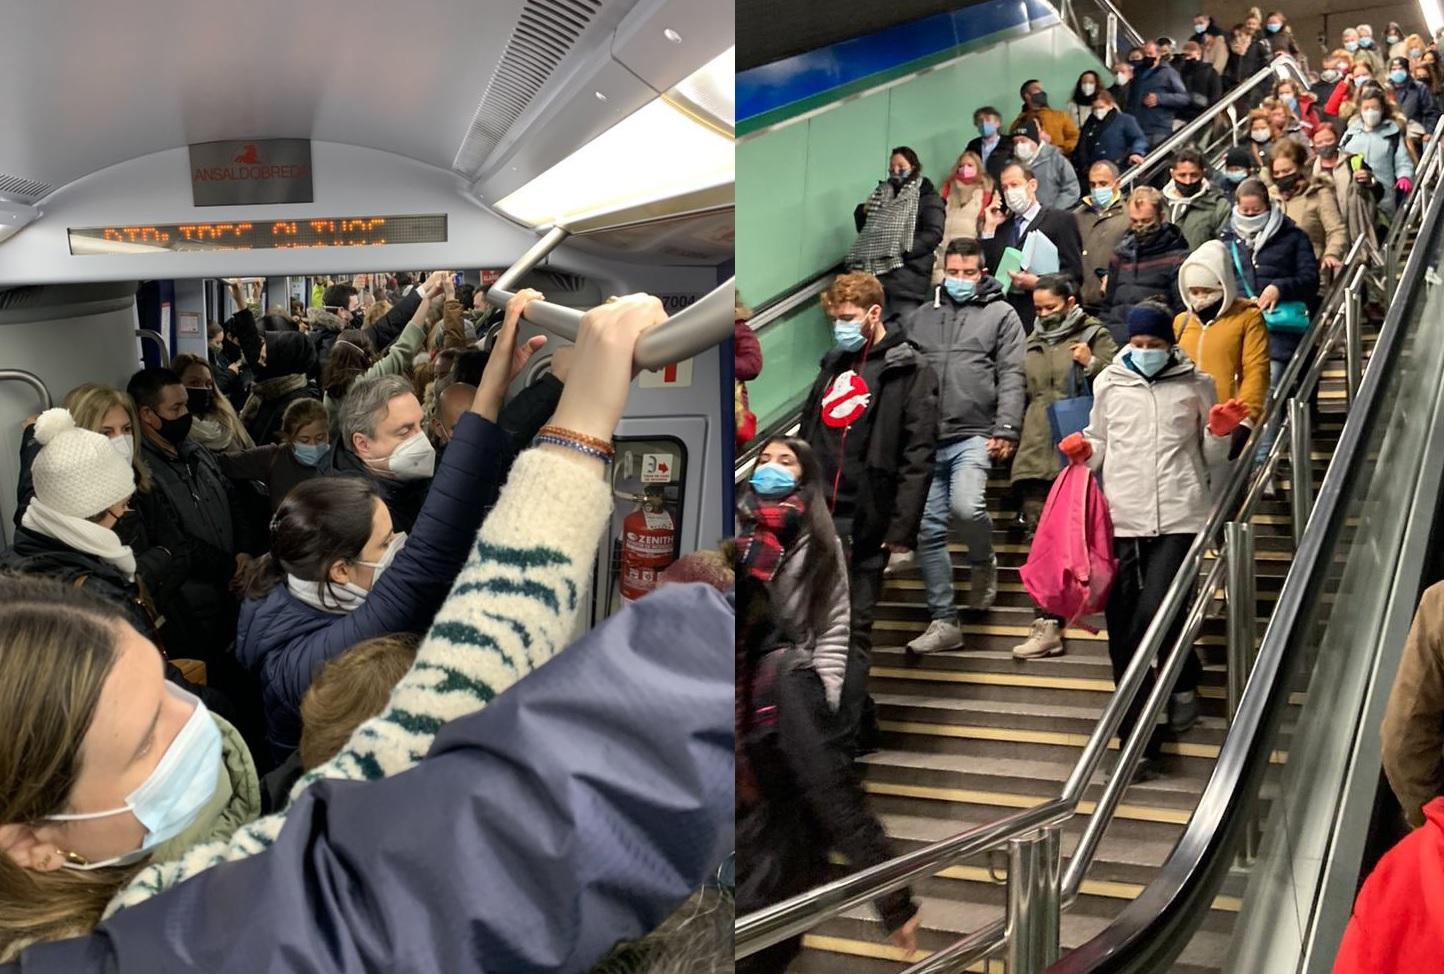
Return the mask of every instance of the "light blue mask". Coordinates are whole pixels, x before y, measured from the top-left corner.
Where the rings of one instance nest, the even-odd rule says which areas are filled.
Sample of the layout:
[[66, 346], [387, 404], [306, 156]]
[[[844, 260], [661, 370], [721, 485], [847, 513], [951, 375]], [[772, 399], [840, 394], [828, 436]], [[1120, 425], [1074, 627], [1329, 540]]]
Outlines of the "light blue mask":
[[1110, 186], [1091, 189], [1091, 197], [1095, 205], [1099, 209], [1105, 209], [1110, 206], [1114, 199], [1114, 191]]
[[165, 690], [174, 696], [193, 703], [194, 710], [155, 768], [141, 784], [127, 796], [123, 807], [102, 812], [48, 816], [46, 821], [76, 821], [103, 818], [131, 812], [147, 830], [141, 848], [107, 860], [82, 864], [65, 862], [65, 868], [87, 871], [135, 861], [145, 852], [177, 836], [193, 823], [212, 798], [218, 785], [222, 760], [222, 739], [216, 724], [203, 702], [193, 695], [167, 682]]
[[998, 130], [998, 123], [991, 121], [983, 121], [978, 127], [980, 134], [986, 138], [990, 138], [996, 134]]
[[1359, 47], [1359, 42], [1345, 42], [1344, 47], [1348, 53], [1355, 53]]
[[1265, 25], [1268, 33], [1277, 33], [1283, 25], [1275, 23], [1269, 23]]
[[1394, 84], [1399, 85], [1403, 84], [1408, 78], [1407, 72], [1401, 69], [1396, 69], [1390, 72], [1390, 79]]
[[329, 454], [331, 448], [329, 444], [293, 444], [292, 449], [297, 461], [308, 467], [318, 467]]
[[973, 296], [976, 290], [976, 282], [967, 280], [945, 277], [943, 283], [947, 292], [954, 300], [963, 301]]
[[1136, 371], [1151, 379], [1164, 369], [1170, 358], [1171, 350], [1150, 348], [1146, 349], [1130, 347], [1127, 354], [1131, 364]]
[[834, 323], [834, 340], [836, 345], [850, 352], [854, 352], [862, 348], [866, 342], [862, 332], [862, 322], [843, 319], [836, 319]]
[[1226, 179], [1231, 183], [1238, 184], [1248, 177], [1248, 172], [1245, 170], [1226, 170], [1224, 174]]
[[1359, 45], [1365, 48], [1372, 48], [1374, 43], [1372, 37], [1361, 37], [1359, 41]]
[[910, 169], [901, 169], [891, 176], [900, 182], [906, 181], [911, 176], [912, 172]]
[[766, 497], [777, 497], [789, 495], [797, 490], [797, 480], [793, 473], [786, 468], [774, 463], [770, 463], [756, 467], [750, 479], [751, 486], [757, 494]]
[[1299, 106], [1299, 99], [1295, 96], [1290, 96], [1285, 99], [1291, 111], [1297, 113]]

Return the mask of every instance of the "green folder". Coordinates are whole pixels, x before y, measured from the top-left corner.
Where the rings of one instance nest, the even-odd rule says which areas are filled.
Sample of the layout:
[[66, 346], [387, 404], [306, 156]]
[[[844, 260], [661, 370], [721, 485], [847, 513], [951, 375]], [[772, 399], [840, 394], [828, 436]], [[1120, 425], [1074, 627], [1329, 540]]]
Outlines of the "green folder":
[[994, 271], [995, 278], [1000, 282], [1004, 295], [1008, 294], [1012, 285], [1010, 273], [1023, 270], [1023, 256], [1021, 251], [1014, 247], [1009, 247], [1004, 250], [998, 266]]

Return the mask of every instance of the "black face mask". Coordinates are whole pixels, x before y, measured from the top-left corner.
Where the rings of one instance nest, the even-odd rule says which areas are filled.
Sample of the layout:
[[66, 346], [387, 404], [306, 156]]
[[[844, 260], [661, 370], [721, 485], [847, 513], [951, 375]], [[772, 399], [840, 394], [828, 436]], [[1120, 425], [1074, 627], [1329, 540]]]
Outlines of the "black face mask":
[[1048, 94], [1044, 91], [1039, 91], [1032, 94], [1029, 99], [1031, 105], [1035, 108], [1046, 108], [1048, 105]]
[[1301, 175], [1298, 173], [1294, 173], [1287, 176], [1275, 177], [1274, 182], [1282, 191], [1291, 193], [1297, 189], [1301, 180]]
[[210, 411], [212, 404], [212, 391], [207, 388], [195, 388], [187, 387], [188, 411], [193, 414], [204, 415]]
[[1203, 189], [1203, 181], [1199, 180], [1191, 183], [1181, 183], [1175, 180], [1174, 185], [1176, 190], [1181, 197], [1190, 198], [1198, 194]]
[[157, 431], [161, 437], [176, 447], [183, 443], [190, 432], [193, 421], [193, 417], [189, 412], [177, 419], [161, 419], [161, 428]]
[[1209, 304], [1195, 309], [1195, 312], [1201, 321], [1210, 322], [1214, 320], [1220, 312], [1223, 302], [1221, 298]]
[[1318, 148], [1317, 153], [1318, 157], [1322, 159], [1329, 160], [1336, 159], [1340, 153], [1337, 145], [1331, 145]]

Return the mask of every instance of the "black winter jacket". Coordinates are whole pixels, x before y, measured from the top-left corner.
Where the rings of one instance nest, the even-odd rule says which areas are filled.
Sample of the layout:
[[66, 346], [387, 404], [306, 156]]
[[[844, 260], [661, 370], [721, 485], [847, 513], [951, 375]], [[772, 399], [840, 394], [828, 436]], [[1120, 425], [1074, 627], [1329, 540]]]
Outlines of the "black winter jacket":
[[1178, 284], [1179, 269], [1191, 251], [1182, 231], [1175, 224], [1163, 223], [1158, 231], [1141, 243], [1131, 230], [1120, 241], [1110, 259], [1103, 304], [1105, 320], [1114, 338], [1121, 345], [1127, 344], [1126, 316], [1129, 310], [1143, 301], [1151, 299], [1162, 300], [1175, 316], [1183, 310]]
[[1205, 109], [1221, 100], [1223, 90], [1221, 77], [1212, 65], [1202, 60], [1175, 60], [1174, 65], [1184, 83], [1190, 97], [1191, 105], [1179, 111], [1177, 117], [1185, 121], [1191, 121], [1199, 116]]
[[[823, 357], [819, 374], [804, 406], [799, 435], [813, 447], [821, 464], [830, 502], [834, 497], [832, 486], [841, 467], [835, 516], [853, 518], [852, 541], [856, 552], [879, 551], [884, 543], [914, 546], [932, 477], [937, 430], [938, 377], [917, 347], [905, 337], [898, 315], [887, 319], [888, 334], [875, 347], [854, 353], [836, 347]], [[865, 411], [846, 429], [829, 427], [822, 419], [823, 398], [838, 377], [859, 372], [869, 391]]]
[[[918, 302], [925, 300], [930, 288], [932, 270], [938, 246], [942, 241], [946, 224], [945, 203], [929, 179], [923, 177], [920, 184], [918, 212], [911, 249], [902, 254], [904, 265], [879, 277], [890, 299], [902, 299]], [[865, 224], [865, 204], [859, 204], [853, 213], [856, 228], [860, 233]]]
[[[1271, 284], [1277, 286], [1280, 292], [1279, 302], [1303, 301], [1314, 313], [1319, 303], [1319, 271], [1318, 262], [1307, 234], [1285, 215], [1278, 229], [1255, 254], [1230, 226], [1220, 236], [1229, 253], [1229, 263], [1233, 266], [1233, 252], [1236, 247], [1246, 277], [1240, 278], [1236, 267], [1235, 274], [1239, 293], [1245, 297], [1258, 295]], [[1270, 329], [1270, 359], [1281, 362], [1289, 362], [1303, 338], [1303, 333], [1286, 333]]]

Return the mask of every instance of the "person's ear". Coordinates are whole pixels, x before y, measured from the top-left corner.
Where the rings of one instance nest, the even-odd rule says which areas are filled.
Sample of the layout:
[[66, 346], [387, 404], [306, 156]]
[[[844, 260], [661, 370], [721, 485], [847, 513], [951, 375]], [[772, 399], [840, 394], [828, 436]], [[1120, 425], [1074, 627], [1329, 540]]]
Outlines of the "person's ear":
[[141, 406], [138, 412], [143, 423], [149, 428], [153, 430], [159, 430], [164, 423], [152, 407], [146, 406]]
[[352, 433], [352, 448], [354, 453], [358, 456], [364, 459], [371, 459], [371, 450], [370, 445], [365, 435], [359, 432]]
[[343, 585], [353, 581], [354, 578], [349, 566], [344, 560], [339, 559], [332, 563], [327, 572], [327, 580], [339, 585]]
[[34, 828], [26, 824], [9, 824], [0, 827], [0, 848], [17, 866], [37, 872], [51, 872], [61, 868], [64, 858], [53, 844], [41, 840]]

